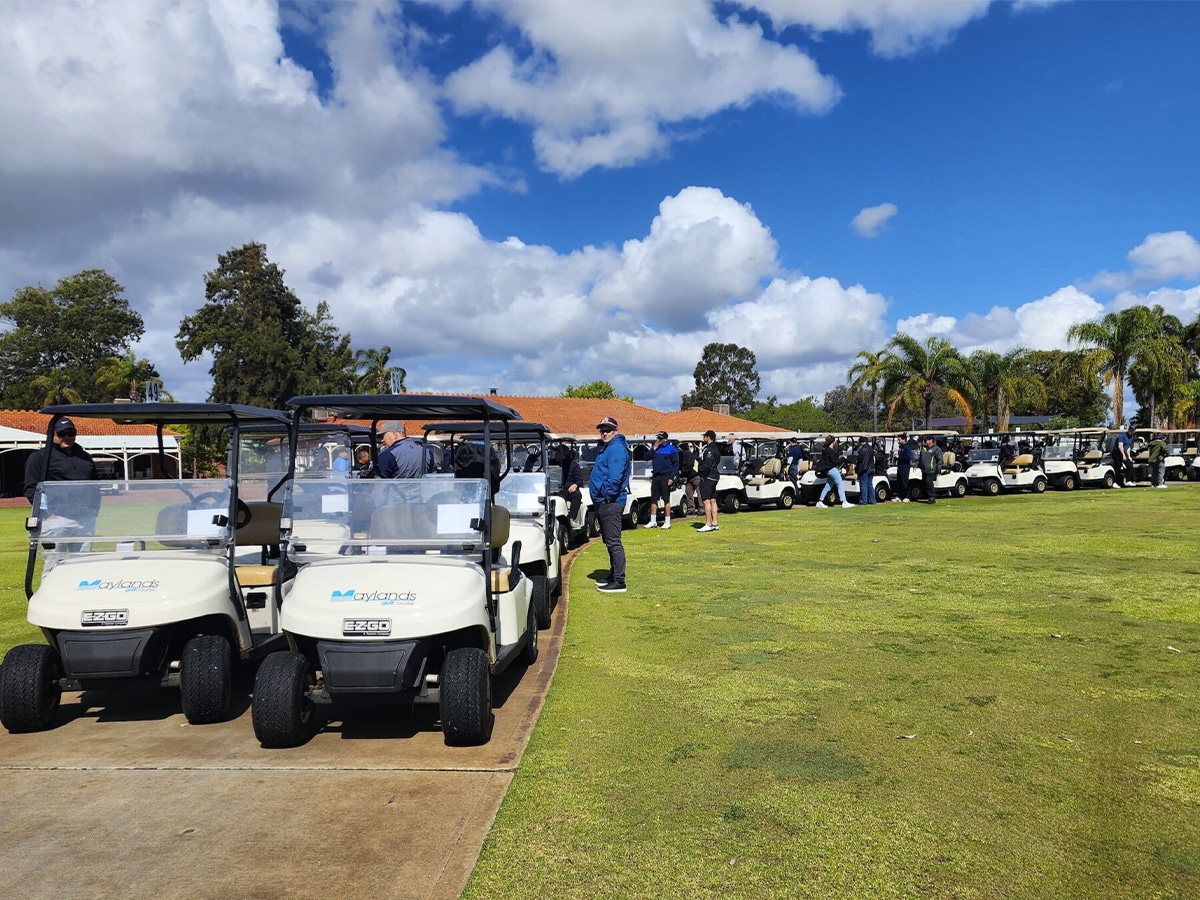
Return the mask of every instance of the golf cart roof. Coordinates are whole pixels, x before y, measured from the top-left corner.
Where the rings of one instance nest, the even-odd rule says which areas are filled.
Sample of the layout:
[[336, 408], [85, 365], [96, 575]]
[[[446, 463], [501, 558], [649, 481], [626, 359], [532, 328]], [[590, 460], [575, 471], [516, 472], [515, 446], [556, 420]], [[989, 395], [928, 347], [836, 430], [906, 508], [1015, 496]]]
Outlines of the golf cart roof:
[[339, 418], [381, 420], [385, 419], [454, 420], [486, 419], [513, 421], [522, 418], [515, 410], [485, 398], [451, 395], [313, 395], [292, 397], [286, 405], [295, 410], [309, 410], [320, 408]]
[[40, 413], [51, 416], [51, 425], [62, 417], [109, 419], [118, 424], [169, 424], [282, 425], [286, 427], [291, 421], [291, 412], [234, 404], [202, 403], [106, 403], [54, 405], [43, 408]]
[[[439, 434], [469, 436], [482, 434], [482, 423], [477, 421], [468, 422], [444, 422], [430, 423], [423, 426], [423, 430], [429, 433], [435, 432]], [[552, 434], [547, 427], [541, 424], [520, 420], [510, 424], [507, 431], [513, 439], [520, 440], [545, 437], [550, 438]]]

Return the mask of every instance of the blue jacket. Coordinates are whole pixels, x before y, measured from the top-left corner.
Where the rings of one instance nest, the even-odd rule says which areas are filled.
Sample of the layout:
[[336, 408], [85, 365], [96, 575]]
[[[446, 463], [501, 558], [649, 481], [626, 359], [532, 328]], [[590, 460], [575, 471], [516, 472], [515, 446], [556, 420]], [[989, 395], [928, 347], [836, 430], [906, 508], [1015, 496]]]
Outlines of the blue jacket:
[[661, 446], [654, 450], [651, 463], [651, 475], [656, 476], [666, 476], [673, 478], [679, 473], [679, 455], [676, 447], [668, 443]]
[[627, 498], [632, 467], [632, 458], [624, 436], [618, 432], [607, 444], [601, 444], [599, 451], [590, 473], [588, 487], [593, 503], [614, 502], [624, 505]]

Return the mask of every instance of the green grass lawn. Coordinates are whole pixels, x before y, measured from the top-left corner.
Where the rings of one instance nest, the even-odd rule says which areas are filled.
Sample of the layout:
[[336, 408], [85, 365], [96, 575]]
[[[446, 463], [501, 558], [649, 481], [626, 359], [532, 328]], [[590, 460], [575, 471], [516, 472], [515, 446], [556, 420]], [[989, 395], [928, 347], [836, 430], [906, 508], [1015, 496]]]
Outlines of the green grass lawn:
[[1174, 485], [1166, 492], [1147, 489], [983, 498], [859, 509], [771, 511], [722, 516], [719, 534], [695, 534], [696, 519], [676, 520], [671, 530], [626, 532], [630, 590], [625, 595], [600, 595], [588, 576], [608, 566], [603, 546], [594, 541], [574, 562], [566, 643], [545, 708], [464, 898], [791, 898], [1200, 898], [1200, 604], [1196, 600], [1199, 485]]

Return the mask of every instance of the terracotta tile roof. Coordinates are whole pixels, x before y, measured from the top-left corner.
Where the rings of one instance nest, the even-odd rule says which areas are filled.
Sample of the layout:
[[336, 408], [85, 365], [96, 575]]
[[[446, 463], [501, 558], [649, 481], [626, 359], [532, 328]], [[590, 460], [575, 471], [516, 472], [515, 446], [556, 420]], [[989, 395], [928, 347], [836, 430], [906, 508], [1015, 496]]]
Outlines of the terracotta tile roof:
[[[119, 425], [107, 419], [96, 419], [80, 417], [73, 417], [77, 432], [82, 435], [142, 434], [149, 435], [157, 434], [154, 425]], [[0, 425], [32, 432], [41, 435], [45, 435], [50, 417], [35, 411], [23, 410], [10, 410], [0, 409]]]
[[[627, 435], [652, 435], [663, 429], [672, 434], [701, 434], [710, 428], [720, 435], [727, 433], [789, 433], [785, 430], [698, 408], [667, 413], [621, 400], [471, 394], [467, 396], [485, 396], [498, 403], [516, 410], [524, 420], [542, 424], [555, 433], [585, 437], [595, 436], [597, 422], [607, 416], [616, 419], [621, 432]], [[419, 434], [422, 423], [410, 422], [409, 434]], [[357, 424], [370, 424], [356, 419]]]

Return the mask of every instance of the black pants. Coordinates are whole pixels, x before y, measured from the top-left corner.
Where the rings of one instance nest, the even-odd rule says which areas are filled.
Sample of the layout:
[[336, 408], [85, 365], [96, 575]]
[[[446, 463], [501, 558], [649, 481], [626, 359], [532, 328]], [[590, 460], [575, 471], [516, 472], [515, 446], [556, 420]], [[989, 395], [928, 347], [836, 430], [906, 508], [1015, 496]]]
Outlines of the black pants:
[[626, 579], [626, 559], [622, 541], [622, 525], [623, 509], [618, 503], [598, 503], [596, 507], [596, 516], [600, 528], [602, 540], [609, 554], [610, 562], [610, 581], [624, 584]]
[[902, 500], [910, 497], [910, 480], [909, 476], [910, 470], [910, 465], [900, 464], [897, 468], [897, 497]]

